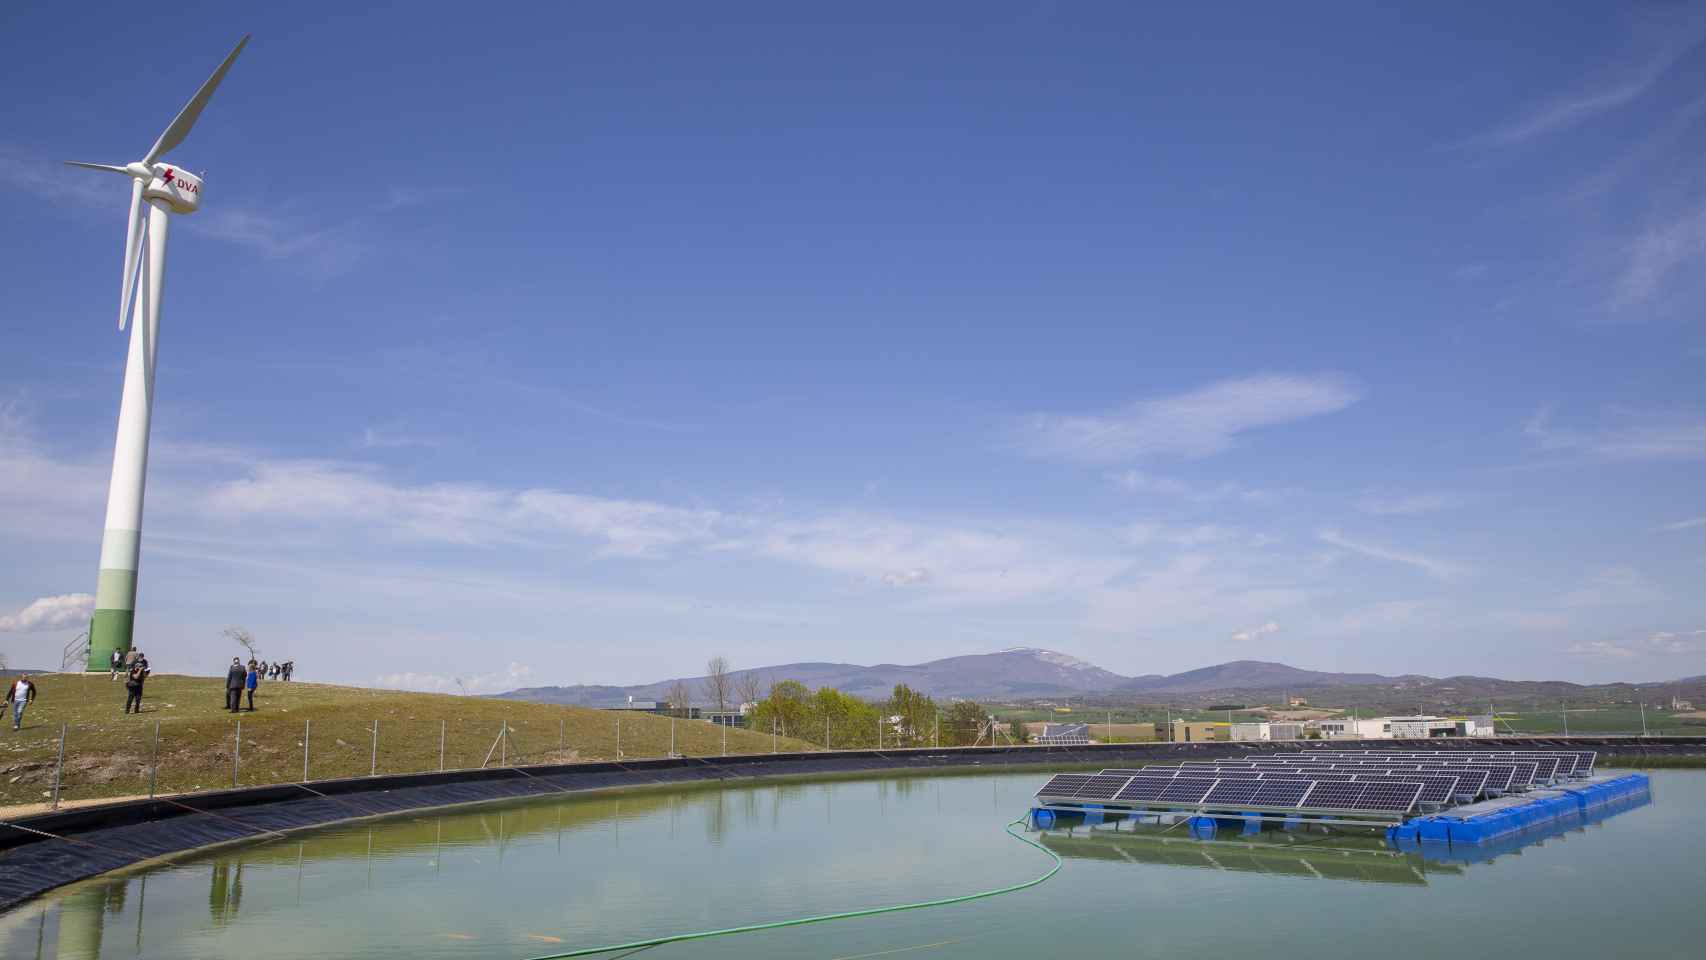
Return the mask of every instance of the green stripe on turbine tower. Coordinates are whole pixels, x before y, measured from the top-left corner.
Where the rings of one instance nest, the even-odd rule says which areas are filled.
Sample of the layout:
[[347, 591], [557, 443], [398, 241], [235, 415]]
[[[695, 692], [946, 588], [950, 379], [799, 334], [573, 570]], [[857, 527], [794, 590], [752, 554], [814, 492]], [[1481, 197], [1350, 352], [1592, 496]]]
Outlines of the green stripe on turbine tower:
[[131, 315], [134, 292], [135, 323], [131, 326], [98, 578], [94, 616], [90, 626], [88, 671], [107, 670], [114, 652], [127, 653], [133, 644], [141, 529], [167, 239], [171, 215], [192, 213], [199, 208], [202, 180], [162, 158], [183, 141], [247, 41], [245, 36], [169, 125], [143, 159], [123, 166], [70, 162], [74, 166], [119, 174], [131, 178], [131, 200], [126, 238], [119, 321], [121, 332]]

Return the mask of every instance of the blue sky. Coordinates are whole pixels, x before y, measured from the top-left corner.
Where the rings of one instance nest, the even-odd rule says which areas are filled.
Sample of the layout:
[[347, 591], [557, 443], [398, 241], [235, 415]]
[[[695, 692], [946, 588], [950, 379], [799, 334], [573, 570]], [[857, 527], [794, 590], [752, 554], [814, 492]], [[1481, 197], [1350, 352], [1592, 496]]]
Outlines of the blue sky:
[[175, 6], [155, 48], [125, 12], [24, 3], [0, 10], [0, 66], [9, 96], [0, 153], [15, 186], [0, 247], [0, 651], [18, 665], [50, 665], [84, 619], [94, 579], [125, 341], [113, 327], [126, 196], [122, 180], [57, 167], [61, 158], [120, 163], [139, 157], [242, 32], [255, 37], [174, 161], [207, 173], [203, 208], [172, 232], [141, 574], [138, 643], [165, 669], [212, 671], [229, 652], [220, 628], [241, 623], [308, 677], [429, 688], [642, 680], [695, 671], [715, 652], [743, 667], [798, 659], [906, 662], [1021, 645], [1054, 648], [1133, 675], [1253, 656], [1312, 668], [1606, 680], [1706, 674], [1706, 173], [1706, 7], [1529, 4], [1159, 10], [1117, 4], [805, 5], [331, 5], [239, 13], [228, 5]]

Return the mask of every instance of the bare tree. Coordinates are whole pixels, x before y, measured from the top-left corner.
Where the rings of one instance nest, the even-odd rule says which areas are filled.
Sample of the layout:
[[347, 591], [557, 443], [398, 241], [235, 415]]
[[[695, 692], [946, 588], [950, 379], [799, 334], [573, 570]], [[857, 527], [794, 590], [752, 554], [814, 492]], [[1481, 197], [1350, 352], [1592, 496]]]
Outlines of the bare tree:
[[226, 638], [242, 646], [248, 653], [250, 659], [258, 659], [258, 646], [251, 632], [240, 626], [233, 626], [225, 629], [222, 634]]
[[685, 718], [690, 715], [691, 699], [691, 690], [688, 684], [682, 680], [676, 680], [668, 690], [666, 695], [670, 712], [674, 717]]
[[757, 704], [764, 697], [764, 686], [757, 676], [755, 672], [747, 671], [739, 676], [735, 683], [736, 696], [741, 704]]
[[706, 666], [706, 677], [704, 682], [708, 699], [714, 703], [718, 711], [726, 711], [731, 688], [730, 665], [725, 657], [719, 655], [711, 657]]

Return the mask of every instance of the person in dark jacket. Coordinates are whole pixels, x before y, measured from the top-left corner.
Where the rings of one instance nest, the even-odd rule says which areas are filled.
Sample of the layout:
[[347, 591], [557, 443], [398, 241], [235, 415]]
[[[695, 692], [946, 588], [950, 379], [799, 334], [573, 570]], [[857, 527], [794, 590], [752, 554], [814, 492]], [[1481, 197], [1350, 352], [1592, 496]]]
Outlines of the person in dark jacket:
[[226, 701], [226, 709], [232, 712], [240, 710], [242, 693], [246, 680], [246, 673], [239, 658], [234, 657], [227, 674]]
[[126, 677], [127, 700], [125, 706], [125, 714], [130, 713], [133, 705], [137, 714], [142, 713], [142, 700], [143, 686], [147, 671], [139, 658], [132, 662]]
[[251, 662], [245, 680], [245, 684], [248, 697], [248, 711], [253, 712], [255, 708], [254, 703], [254, 697], [259, 681], [259, 669], [255, 663]]

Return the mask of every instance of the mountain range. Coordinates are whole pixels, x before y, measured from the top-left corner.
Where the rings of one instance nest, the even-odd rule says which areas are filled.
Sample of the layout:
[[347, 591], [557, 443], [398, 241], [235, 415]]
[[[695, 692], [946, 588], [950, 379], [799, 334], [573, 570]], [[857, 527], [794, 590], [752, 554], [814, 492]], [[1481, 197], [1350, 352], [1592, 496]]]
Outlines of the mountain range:
[[[1378, 687], [1394, 693], [1444, 685], [1479, 697], [1485, 684], [1530, 684], [1523, 682], [1464, 677], [1441, 679], [1417, 675], [1391, 676], [1368, 673], [1341, 673], [1306, 670], [1274, 662], [1239, 660], [1170, 675], [1124, 676], [1071, 656], [1039, 648], [1014, 648], [993, 653], [958, 656], [911, 665], [879, 664], [870, 666], [825, 662], [798, 662], [731, 672], [731, 680], [753, 673], [766, 689], [771, 682], [790, 678], [812, 688], [827, 686], [867, 699], [886, 697], [898, 683], [937, 697], [1006, 701], [1110, 695], [1123, 699], [1197, 698], [1220, 692], [1304, 692], [1336, 687]], [[675, 683], [686, 683], [697, 701], [705, 697], [705, 677], [684, 677], [630, 686], [582, 685], [526, 688], [495, 695], [501, 698], [594, 706], [614, 706], [629, 699], [664, 700]]]

